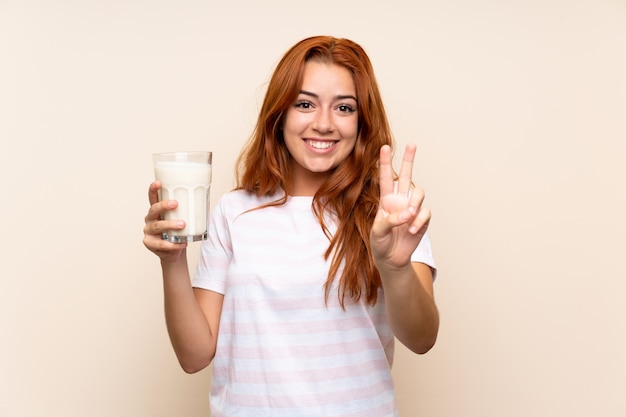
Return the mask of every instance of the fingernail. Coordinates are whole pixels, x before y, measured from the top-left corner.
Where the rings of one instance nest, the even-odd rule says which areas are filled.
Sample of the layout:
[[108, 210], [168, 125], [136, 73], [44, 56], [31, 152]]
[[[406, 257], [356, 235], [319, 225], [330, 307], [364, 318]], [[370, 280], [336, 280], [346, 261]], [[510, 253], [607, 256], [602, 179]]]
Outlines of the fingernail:
[[416, 208], [414, 206], [410, 206], [409, 205], [408, 210], [412, 215], [416, 213]]
[[184, 221], [177, 221], [176, 224], [177, 227], [184, 228], [185, 225]]

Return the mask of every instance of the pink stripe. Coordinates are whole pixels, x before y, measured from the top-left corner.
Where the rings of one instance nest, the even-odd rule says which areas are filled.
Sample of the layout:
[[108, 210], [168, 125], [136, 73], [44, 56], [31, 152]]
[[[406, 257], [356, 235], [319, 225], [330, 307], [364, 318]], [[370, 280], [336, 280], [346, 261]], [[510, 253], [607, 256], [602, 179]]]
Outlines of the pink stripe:
[[365, 377], [374, 372], [381, 371], [388, 371], [388, 361], [384, 360], [370, 361], [365, 364], [359, 364], [348, 366], [334, 367], [327, 369], [322, 368], [303, 371], [299, 370], [259, 371], [234, 369], [231, 367], [217, 366], [213, 368], [213, 375], [217, 377], [225, 377], [232, 373], [235, 374], [234, 378], [238, 384], [242, 383], [263, 384], [277, 384], [312, 383], [358, 377]]
[[[243, 298], [237, 298], [236, 303], [235, 310], [240, 311], [289, 311], [307, 309], [318, 309], [324, 307], [323, 298], [319, 296], [312, 296], [314, 297], [288, 298], [281, 299], [279, 298], [273, 299], [270, 301], [265, 299]], [[244, 287], [239, 287], [243, 290]]]
[[236, 359], [252, 359], [267, 360], [289, 358], [308, 358], [310, 359], [341, 355], [351, 355], [366, 351], [371, 351], [375, 353], [379, 353], [381, 348], [379, 340], [363, 340], [356, 343], [344, 343], [326, 344], [318, 346], [305, 345], [299, 346], [269, 347], [252, 347], [230, 346], [228, 355]]
[[230, 264], [230, 260], [222, 257], [212, 256], [208, 255], [210, 256], [201, 256], [204, 261], [206, 265], [211, 265], [211, 268], [213, 268], [216, 270], [222, 270], [227, 269]]
[[372, 329], [378, 321], [382, 321], [387, 317], [383, 314], [372, 316], [373, 321], [365, 317], [359, 317], [327, 320], [307, 321], [302, 321], [294, 320], [290, 322], [281, 322], [278, 326], [276, 322], [243, 323], [223, 322], [220, 325], [222, 333], [235, 333], [240, 336], [244, 335], [269, 334], [303, 334], [322, 333], [326, 334], [331, 331], [344, 331], [358, 328], [367, 329]]
[[[321, 308], [330, 310], [335, 309], [341, 309], [337, 295], [333, 292], [330, 294], [326, 305], [325, 303], [322, 289], [319, 289], [319, 294], [316, 290], [315, 295], [290, 298], [283, 298], [275, 297], [270, 300], [263, 298], [244, 297], [237, 294], [232, 299], [233, 305], [225, 305], [225, 308], [231, 308], [237, 311], [270, 311], [274, 312], [313, 309], [317, 310]], [[276, 283], [276, 292], [285, 292], [286, 283]], [[351, 304], [351, 300], [346, 299], [346, 309], [355, 308], [370, 308]], [[384, 300], [380, 294], [377, 309], [384, 312]], [[267, 283], [262, 283], [256, 281], [249, 283], [253, 290], [262, 285], [267, 286]], [[245, 294], [247, 287], [238, 282], [238, 290], [241, 294]], [[264, 297], [267, 297], [267, 292], [272, 293], [271, 289], [267, 288]]]

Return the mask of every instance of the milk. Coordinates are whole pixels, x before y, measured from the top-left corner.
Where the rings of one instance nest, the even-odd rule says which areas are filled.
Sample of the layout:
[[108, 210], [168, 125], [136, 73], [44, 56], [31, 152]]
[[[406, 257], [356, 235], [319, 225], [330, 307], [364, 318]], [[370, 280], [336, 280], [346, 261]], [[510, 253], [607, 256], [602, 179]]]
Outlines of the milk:
[[162, 217], [167, 220], [182, 220], [186, 221], [186, 228], [179, 230], [172, 230], [164, 233], [163, 238], [173, 242], [182, 242], [206, 239], [207, 221], [209, 210], [209, 195], [212, 171], [212, 166], [209, 162], [178, 161], [170, 161], [154, 160], [155, 178], [161, 182], [162, 186], [159, 192], [159, 200], [175, 200], [179, 203], [176, 209], [166, 211]]

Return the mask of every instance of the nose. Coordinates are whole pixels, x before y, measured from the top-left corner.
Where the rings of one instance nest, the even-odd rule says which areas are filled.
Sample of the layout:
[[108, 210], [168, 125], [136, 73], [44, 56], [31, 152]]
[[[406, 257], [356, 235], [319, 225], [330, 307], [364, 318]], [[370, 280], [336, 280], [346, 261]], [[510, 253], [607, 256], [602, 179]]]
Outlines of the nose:
[[332, 114], [330, 109], [320, 109], [315, 113], [315, 117], [312, 126], [314, 130], [320, 133], [328, 133], [333, 131], [334, 129]]

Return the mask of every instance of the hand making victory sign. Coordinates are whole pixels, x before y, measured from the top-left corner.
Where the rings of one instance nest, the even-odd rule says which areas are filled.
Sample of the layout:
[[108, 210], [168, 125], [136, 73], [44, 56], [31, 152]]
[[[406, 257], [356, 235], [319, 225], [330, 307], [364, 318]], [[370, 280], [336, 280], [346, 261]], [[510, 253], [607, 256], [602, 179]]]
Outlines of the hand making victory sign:
[[370, 233], [370, 242], [374, 257], [379, 268], [400, 268], [409, 264], [411, 255], [415, 250], [427, 229], [431, 215], [430, 210], [422, 205], [424, 198], [424, 191], [412, 186], [412, 170], [416, 149], [415, 145], [411, 144], [406, 146], [397, 182], [395, 181], [392, 166], [391, 148], [386, 145], [381, 148], [380, 155], [380, 201], [378, 211]]
[[426, 353], [433, 345], [437, 337], [439, 322], [438, 314], [433, 295], [433, 273], [429, 266], [419, 262], [412, 262], [411, 256], [418, 246], [427, 230], [431, 215], [430, 210], [422, 205], [424, 198], [424, 191], [412, 185], [412, 170], [416, 149], [415, 145], [406, 145], [398, 179], [394, 178], [392, 166], [391, 148], [385, 144], [380, 151], [380, 197], [378, 210], [370, 234], [370, 243], [375, 264], [379, 270], [385, 298], [387, 314], [393, 333], [403, 344], [416, 353]]

